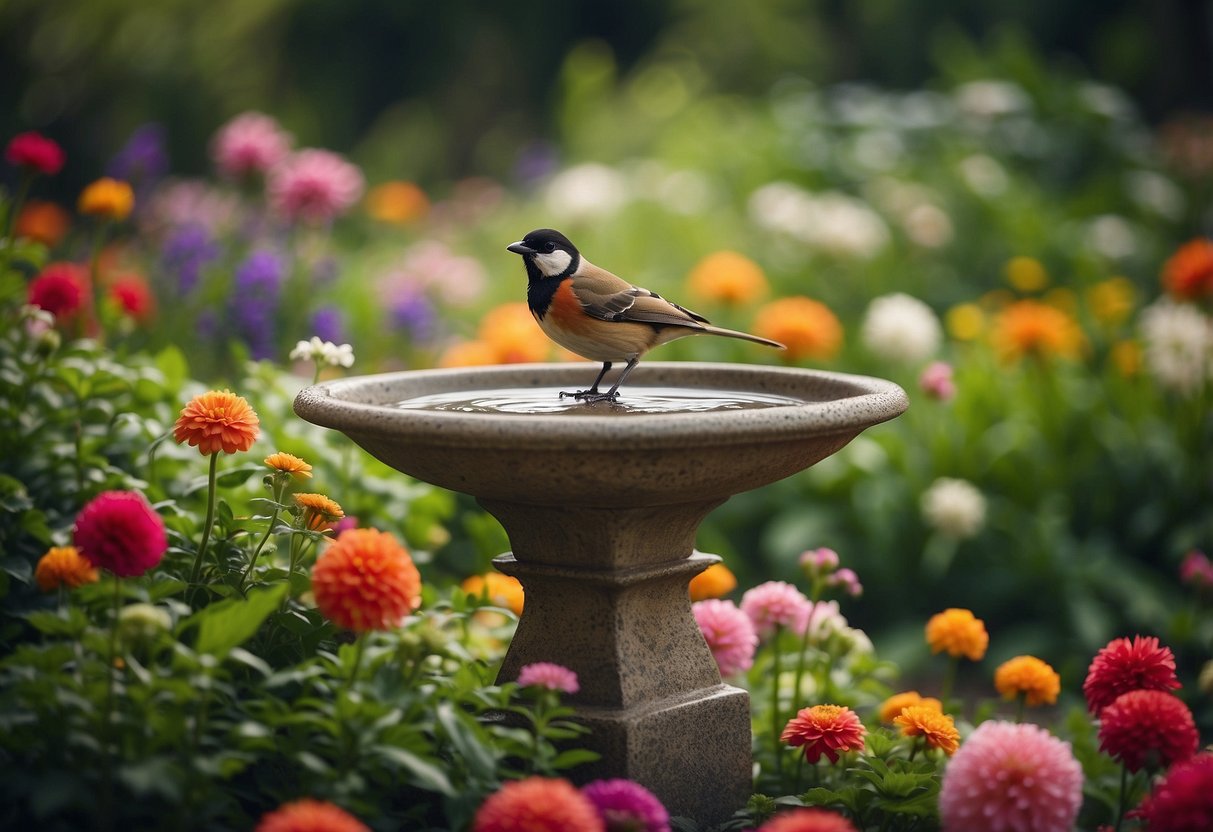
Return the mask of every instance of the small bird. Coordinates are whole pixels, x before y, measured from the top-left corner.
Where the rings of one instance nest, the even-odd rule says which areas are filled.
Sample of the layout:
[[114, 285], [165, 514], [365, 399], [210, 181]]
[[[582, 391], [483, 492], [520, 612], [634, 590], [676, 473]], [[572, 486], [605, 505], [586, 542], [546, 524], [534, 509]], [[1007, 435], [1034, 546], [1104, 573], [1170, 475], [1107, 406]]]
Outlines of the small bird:
[[[506, 249], [522, 256], [528, 276], [527, 300], [530, 310], [544, 333], [559, 345], [587, 359], [603, 362], [603, 367], [589, 389], [559, 394], [588, 402], [616, 401], [618, 390], [646, 351], [684, 336], [708, 334], [742, 339], [782, 349], [784, 345], [762, 337], [710, 325], [707, 319], [590, 263], [567, 237], [554, 229], [537, 229], [510, 245]], [[605, 393], [599, 391], [599, 384], [617, 360], [627, 364], [612, 387]]]

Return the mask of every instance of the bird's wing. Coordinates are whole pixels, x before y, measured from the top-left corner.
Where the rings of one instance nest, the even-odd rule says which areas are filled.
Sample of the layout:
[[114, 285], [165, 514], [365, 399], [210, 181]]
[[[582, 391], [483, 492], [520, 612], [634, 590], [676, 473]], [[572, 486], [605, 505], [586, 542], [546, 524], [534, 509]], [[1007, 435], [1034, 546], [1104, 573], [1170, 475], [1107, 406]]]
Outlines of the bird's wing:
[[610, 272], [587, 263], [583, 260], [581, 269], [573, 280], [572, 289], [588, 315], [599, 319], [609, 321], [625, 321], [666, 325], [684, 326], [698, 329], [708, 322], [706, 318], [667, 300], [646, 289], [634, 286]]

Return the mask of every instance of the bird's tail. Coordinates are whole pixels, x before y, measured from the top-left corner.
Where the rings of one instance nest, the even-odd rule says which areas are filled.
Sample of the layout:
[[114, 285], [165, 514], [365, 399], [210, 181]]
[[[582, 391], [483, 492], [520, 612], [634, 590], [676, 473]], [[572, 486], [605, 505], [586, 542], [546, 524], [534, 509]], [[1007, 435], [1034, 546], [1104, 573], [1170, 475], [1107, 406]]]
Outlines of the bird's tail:
[[722, 336], [745, 340], [761, 344], [778, 349], [786, 349], [785, 345], [779, 342], [743, 332], [724, 328], [712, 325], [704, 325], [701, 330], [703, 334], [709, 334]]

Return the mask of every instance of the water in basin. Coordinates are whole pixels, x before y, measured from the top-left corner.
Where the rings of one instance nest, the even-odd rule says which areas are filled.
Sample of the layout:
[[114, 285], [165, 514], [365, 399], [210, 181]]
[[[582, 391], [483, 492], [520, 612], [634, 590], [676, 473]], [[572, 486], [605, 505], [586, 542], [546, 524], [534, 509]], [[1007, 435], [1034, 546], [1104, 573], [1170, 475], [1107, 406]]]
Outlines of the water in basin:
[[658, 387], [634, 385], [621, 391], [617, 402], [586, 403], [569, 397], [560, 398], [561, 387], [507, 388], [469, 391], [465, 390], [417, 397], [398, 402], [395, 406], [404, 409], [451, 411], [471, 413], [516, 414], [557, 414], [580, 415], [677, 413], [754, 409], [801, 405], [803, 400], [782, 396], [752, 392], [683, 387]]

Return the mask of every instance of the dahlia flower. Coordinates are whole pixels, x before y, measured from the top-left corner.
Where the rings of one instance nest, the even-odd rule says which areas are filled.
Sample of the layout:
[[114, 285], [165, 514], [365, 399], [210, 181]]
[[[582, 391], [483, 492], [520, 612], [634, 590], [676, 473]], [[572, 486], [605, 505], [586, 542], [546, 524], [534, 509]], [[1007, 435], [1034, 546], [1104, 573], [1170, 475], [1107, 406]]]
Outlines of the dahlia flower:
[[97, 567], [104, 568], [121, 577], [129, 577], [141, 575], [158, 564], [167, 549], [167, 538], [163, 521], [140, 492], [128, 491], [108, 491], [100, 494], [84, 506], [76, 518], [73, 534], [75, 546], [84, 557]]
[[857, 828], [845, 817], [827, 810], [816, 808], [797, 808], [777, 814], [761, 826], [756, 832], [858, 832]]
[[262, 816], [254, 832], [371, 832], [369, 827], [341, 808], [331, 803], [309, 799], [303, 799], [282, 806], [275, 810]]
[[605, 824], [606, 832], [670, 832], [669, 815], [659, 799], [647, 789], [634, 781], [626, 779], [595, 780], [582, 787], [581, 792], [592, 804]]
[[359, 632], [395, 628], [420, 602], [421, 578], [407, 550], [389, 534], [367, 528], [344, 531], [320, 557], [312, 570], [312, 587], [316, 605], [324, 616], [340, 627]]
[[1168, 647], [1161, 646], [1157, 638], [1137, 635], [1131, 641], [1126, 638], [1114, 639], [1098, 652], [1090, 664], [1083, 688], [1090, 712], [1098, 717], [1104, 708], [1124, 693], [1135, 690], [1148, 690], [1169, 691], [1179, 687], [1174, 656]]
[[1202, 753], [1189, 760], [1175, 764], [1154, 786], [1134, 814], [1146, 822], [1146, 827], [1153, 832], [1205, 832], [1213, 828], [1213, 753]]
[[806, 761], [815, 765], [824, 754], [833, 764], [838, 761], [840, 752], [862, 751], [865, 746], [866, 729], [855, 713], [847, 707], [825, 704], [802, 709], [787, 725], [781, 735], [780, 740], [792, 747], [803, 747]]
[[472, 832], [569, 832], [606, 832], [605, 824], [592, 803], [566, 780], [534, 776], [518, 781], [508, 782], [484, 801], [475, 814], [472, 824]]
[[691, 608], [697, 624], [718, 666], [721, 676], [726, 678], [750, 669], [759, 640], [749, 617], [730, 600], [710, 599], [694, 603]]
[[272, 117], [256, 112], [247, 112], [237, 116], [220, 128], [213, 138], [210, 147], [211, 155], [220, 173], [230, 178], [241, 178], [256, 174], [264, 174], [286, 158], [290, 151], [292, 139]]
[[557, 692], [568, 694], [576, 694], [580, 688], [576, 673], [570, 669], [558, 664], [547, 662], [536, 662], [524, 666], [520, 669], [517, 682], [522, 687], [538, 687]]
[[741, 598], [740, 608], [752, 621], [756, 632], [762, 639], [771, 636], [781, 627], [800, 635], [804, 633], [813, 610], [813, 604], [795, 587], [783, 581], [768, 581], [746, 591]]
[[1120, 696], [1099, 713], [1100, 749], [1125, 765], [1130, 771], [1166, 766], [1192, 757], [1197, 752], [1199, 737], [1192, 714], [1186, 705], [1173, 694], [1158, 690], [1133, 690]]
[[363, 194], [364, 179], [360, 170], [339, 155], [326, 150], [304, 149], [289, 157], [270, 171], [267, 186], [267, 195], [271, 207], [278, 215], [291, 222], [300, 221], [312, 224], [322, 224], [330, 222], [349, 210]]

